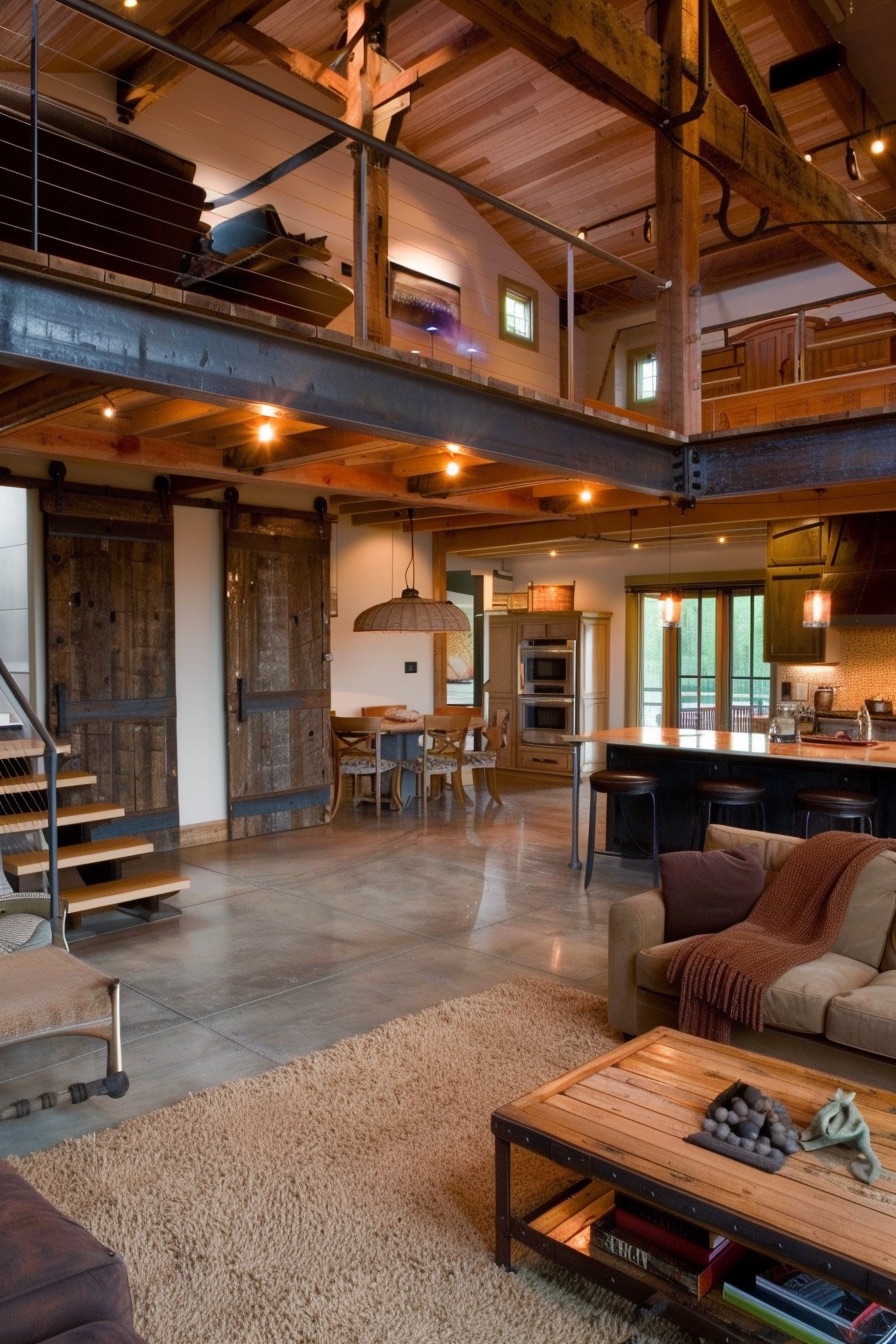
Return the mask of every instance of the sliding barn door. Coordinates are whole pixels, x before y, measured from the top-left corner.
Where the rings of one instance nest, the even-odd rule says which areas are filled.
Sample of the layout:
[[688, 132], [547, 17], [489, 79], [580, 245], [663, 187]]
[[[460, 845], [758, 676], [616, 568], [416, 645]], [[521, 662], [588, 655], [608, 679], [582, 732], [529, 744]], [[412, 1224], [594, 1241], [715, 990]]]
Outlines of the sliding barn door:
[[321, 824], [326, 820], [331, 780], [329, 716], [329, 525], [319, 518], [235, 507], [225, 514], [227, 693], [229, 782], [229, 834], [233, 839]]
[[41, 493], [45, 524], [47, 590], [49, 723], [55, 736], [71, 743], [73, 758], [98, 777], [93, 797], [124, 806], [127, 816], [92, 828], [94, 838], [145, 832], [158, 849], [176, 846], [178, 819], [174, 622], [173, 533], [169, 507], [164, 499], [133, 499], [49, 489]]

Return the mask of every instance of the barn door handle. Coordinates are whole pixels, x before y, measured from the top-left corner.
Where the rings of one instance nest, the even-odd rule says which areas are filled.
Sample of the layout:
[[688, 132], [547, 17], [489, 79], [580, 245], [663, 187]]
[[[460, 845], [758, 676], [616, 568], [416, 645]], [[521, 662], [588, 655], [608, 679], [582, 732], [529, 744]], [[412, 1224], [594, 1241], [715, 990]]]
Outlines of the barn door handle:
[[69, 723], [68, 714], [69, 710], [67, 685], [58, 682], [55, 687], [55, 693], [57, 709], [57, 732], [60, 734], [66, 734], [69, 729]]

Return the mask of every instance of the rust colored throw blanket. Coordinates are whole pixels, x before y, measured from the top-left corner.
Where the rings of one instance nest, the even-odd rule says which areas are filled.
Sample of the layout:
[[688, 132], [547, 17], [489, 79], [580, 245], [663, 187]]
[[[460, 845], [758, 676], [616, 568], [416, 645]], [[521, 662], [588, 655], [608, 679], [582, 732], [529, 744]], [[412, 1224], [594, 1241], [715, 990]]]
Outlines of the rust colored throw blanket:
[[729, 1041], [733, 1021], [756, 1030], [762, 1030], [762, 993], [788, 969], [819, 957], [834, 944], [846, 914], [853, 887], [862, 868], [879, 853], [896, 847], [896, 841], [849, 832], [827, 831], [795, 847], [757, 901], [748, 919], [719, 933], [695, 936], [682, 944], [671, 961], [666, 978], [673, 983], [679, 981], [679, 1029], [720, 1043]]

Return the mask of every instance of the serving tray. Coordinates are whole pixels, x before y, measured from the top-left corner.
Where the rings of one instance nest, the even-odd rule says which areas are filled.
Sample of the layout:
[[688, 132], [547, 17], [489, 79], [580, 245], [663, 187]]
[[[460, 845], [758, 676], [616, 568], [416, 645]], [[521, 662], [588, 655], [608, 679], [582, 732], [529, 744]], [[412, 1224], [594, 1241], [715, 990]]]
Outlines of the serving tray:
[[802, 742], [807, 745], [832, 745], [840, 747], [867, 748], [881, 747], [883, 744], [876, 740], [863, 741], [849, 738], [839, 738], [833, 735], [826, 735], [812, 734], [802, 738]]

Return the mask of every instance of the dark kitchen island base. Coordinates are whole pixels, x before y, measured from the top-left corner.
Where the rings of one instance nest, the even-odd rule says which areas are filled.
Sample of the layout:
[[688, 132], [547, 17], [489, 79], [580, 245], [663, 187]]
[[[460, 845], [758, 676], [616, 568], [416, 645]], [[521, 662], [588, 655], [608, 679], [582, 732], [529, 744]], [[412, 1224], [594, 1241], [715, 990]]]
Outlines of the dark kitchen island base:
[[[661, 780], [657, 796], [660, 850], [665, 852], [689, 848], [696, 833], [694, 788], [699, 779], [753, 779], [764, 787], [765, 830], [786, 834], [797, 834], [793, 800], [797, 789], [809, 787], [848, 789], [872, 794], [878, 799], [873, 830], [878, 836], [896, 836], [896, 741], [873, 745], [813, 745], [810, 738], [797, 744], [769, 743], [764, 735], [663, 729], [628, 728], [564, 739], [575, 743], [600, 741], [606, 747], [606, 768], [652, 773]], [[628, 806], [623, 817], [608, 798], [607, 821], [607, 849], [632, 859], [650, 854], [649, 820], [646, 811], [643, 820]], [[577, 866], [578, 787], [574, 787], [573, 867]]]

